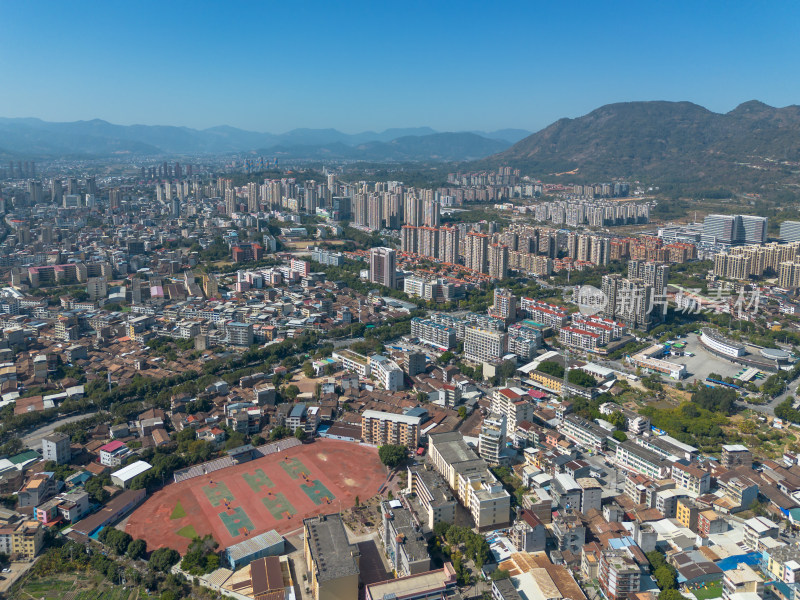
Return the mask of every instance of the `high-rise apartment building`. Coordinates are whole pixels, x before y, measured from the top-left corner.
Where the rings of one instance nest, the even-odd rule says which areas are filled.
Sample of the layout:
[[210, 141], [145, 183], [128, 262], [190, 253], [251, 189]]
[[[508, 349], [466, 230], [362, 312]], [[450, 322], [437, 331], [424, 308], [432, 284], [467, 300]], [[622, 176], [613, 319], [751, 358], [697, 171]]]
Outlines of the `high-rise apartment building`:
[[232, 215], [236, 212], [237, 208], [237, 202], [236, 193], [233, 188], [227, 188], [225, 191], [225, 214]]
[[457, 264], [459, 256], [459, 230], [454, 227], [441, 227], [439, 230], [439, 260], [452, 264]]
[[[653, 323], [655, 316], [660, 320], [661, 305], [655, 302], [654, 293], [654, 287], [645, 283], [642, 279], [631, 279], [623, 278], [617, 273], [603, 276], [602, 285], [602, 291], [606, 299], [606, 304], [603, 310], [603, 316], [620, 321], [629, 328], [634, 329], [647, 330]], [[658, 299], [660, 303], [666, 300]]]
[[254, 213], [258, 212], [259, 206], [259, 193], [258, 186], [255, 182], [251, 182], [247, 184], [248, 213]]
[[517, 311], [517, 299], [509, 289], [501, 288], [496, 288], [494, 292], [494, 302], [489, 312], [490, 315], [508, 321], [512, 321], [516, 319]]
[[465, 242], [465, 266], [471, 270], [483, 273], [488, 273], [488, 236], [484, 234], [475, 232], [471, 232], [466, 235]]
[[479, 456], [485, 460], [489, 465], [498, 465], [500, 462], [500, 458], [506, 443], [506, 417], [504, 414], [492, 413], [484, 419], [479, 436]]
[[501, 280], [508, 278], [509, 254], [508, 247], [501, 244], [491, 244], [489, 247], [489, 274], [492, 278]]
[[370, 255], [369, 272], [370, 282], [385, 286], [391, 289], [396, 289], [396, 250], [386, 247], [378, 247], [370, 249]]
[[793, 262], [788, 261], [780, 263], [778, 286], [785, 289], [792, 289], [800, 287], [800, 262]]

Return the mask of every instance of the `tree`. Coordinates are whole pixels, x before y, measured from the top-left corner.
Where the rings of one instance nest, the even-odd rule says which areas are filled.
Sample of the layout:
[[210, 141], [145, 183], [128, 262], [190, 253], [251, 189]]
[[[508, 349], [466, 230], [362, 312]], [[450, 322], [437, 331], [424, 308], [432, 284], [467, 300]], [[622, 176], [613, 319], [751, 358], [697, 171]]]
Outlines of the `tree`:
[[355, 496], [354, 503], [355, 506], [358, 507], [360, 503], [359, 497], [357, 496]]
[[567, 378], [568, 382], [585, 388], [592, 388], [597, 386], [597, 380], [592, 376], [578, 369], [573, 369], [569, 371]]
[[315, 373], [312, 364], [308, 361], [307, 361], [303, 364], [302, 371], [305, 376], [305, 377], [310, 379], [314, 377]]
[[612, 437], [620, 442], [625, 442], [628, 438], [625, 432], [618, 430], [613, 432]]
[[674, 568], [667, 564], [665, 564], [655, 570], [654, 574], [656, 582], [660, 589], [664, 590], [669, 589], [674, 589], [675, 585], [675, 575]]
[[306, 433], [303, 427], [297, 427], [294, 433], [294, 437], [302, 442], [306, 439]]
[[288, 386], [284, 390], [284, 395], [289, 401], [294, 402], [300, 392], [299, 387], [293, 384]]
[[558, 378], [562, 378], [564, 375], [564, 367], [560, 364], [554, 361], [542, 361], [538, 366], [536, 370], [541, 372], [552, 376]]
[[497, 568], [491, 573], [490, 577], [492, 581], [497, 581], [510, 578], [510, 573], [506, 570]]
[[433, 531], [434, 535], [440, 538], [445, 539], [448, 531], [452, 525], [444, 521], [440, 521], [435, 524]]
[[402, 445], [395, 445], [392, 444], [379, 447], [379, 457], [383, 464], [390, 468], [394, 468], [400, 465], [407, 457], [407, 448]]
[[455, 358], [455, 356], [452, 352], [448, 350], [440, 355], [438, 359], [439, 364], [444, 365], [445, 365]]
[[467, 410], [465, 406], [460, 406], [458, 410], [458, 417], [462, 420], [466, 418], [467, 414]]
[[666, 589], [661, 592], [658, 597], [658, 600], [686, 600], [686, 598], [681, 592], [676, 589]]
[[627, 424], [627, 418], [619, 411], [615, 411], [607, 417], [608, 422], [615, 426], [616, 429], [620, 431], [624, 430]]
[[158, 572], [167, 573], [172, 566], [180, 560], [180, 556], [178, 552], [170, 548], [159, 548], [152, 553], [149, 560], [149, 566], [154, 570]]
[[138, 559], [143, 557], [146, 551], [146, 542], [141, 539], [133, 539], [128, 546], [126, 553], [129, 558], [134, 559]]

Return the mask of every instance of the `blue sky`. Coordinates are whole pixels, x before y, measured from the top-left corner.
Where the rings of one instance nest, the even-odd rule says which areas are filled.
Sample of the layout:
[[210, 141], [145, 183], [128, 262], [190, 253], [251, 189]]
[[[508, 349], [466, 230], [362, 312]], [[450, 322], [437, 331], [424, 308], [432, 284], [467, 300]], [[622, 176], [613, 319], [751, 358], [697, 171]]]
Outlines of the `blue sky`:
[[670, 2], [573, 2], [529, 0], [523, 2], [385, 1], [153, 2], [16, 2], [0, 1], [0, 116], [64, 121], [99, 118], [117, 123], [179, 125], [201, 128], [225, 124], [252, 130], [279, 133], [298, 127], [332, 127], [348, 132], [426, 125], [444, 131], [514, 127], [536, 130], [561, 117], [576, 117], [606, 103], [635, 100], [689, 100], [723, 113], [745, 100], [758, 99], [778, 107], [800, 102], [799, 51], [800, 4], [789, 2], [714, 1]]

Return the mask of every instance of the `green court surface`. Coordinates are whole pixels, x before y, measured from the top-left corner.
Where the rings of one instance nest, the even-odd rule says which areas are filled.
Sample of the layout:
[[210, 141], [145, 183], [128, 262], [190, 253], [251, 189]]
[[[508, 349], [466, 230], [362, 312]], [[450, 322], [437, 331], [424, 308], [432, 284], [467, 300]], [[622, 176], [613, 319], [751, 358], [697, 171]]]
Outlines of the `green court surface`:
[[175, 520], [180, 519], [186, 516], [186, 513], [182, 506], [182, 504], [178, 501], [170, 517], [171, 520]]
[[250, 531], [254, 530], [254, 525], [244, 510], [240, 507], [233, 508], [233, 515], [226, 512], [219, 513], [219, 517], [232, 537], [240, 535], [242, 529], [246, 529]]
[[274, 487], [274, 484], [270, 478], [266, 475], [262, 469], [256, 469], [254, 474], [244, 473], [242, 476], [249, 486], [254, 492], [259, 492], [260, 488], [265, 487], [270, 488]]
[[309, 469], [299, 460], [293, 458], [288, 460], [284, 460], [280, 462], [281, 466], [292, 479], [299, 479], [303, 473], [308, 477], [311, 473]]
[[309, 483], [303, 484], [300, 487], [306, 494], [316, 505], [320, 505], [329, 501], [333, 501], [336, 497], [318, 480], [314, 480]]
[[189, 524], [176, 531], [177, 535], [190, 539], [195, 539], [193, 538], [199, 537], [193, 525]]
[[216, 507], [222, 505], [227, 498], [228, 503], [234, 500], [234, 497], [228, 488], [227, 485], [221, 482], [217, 482], [211, 486], [203, 486], [202, 491], [213, 506]]
[[287, 515], [295, 515], [297, 511], [282, 493], [278, 493], [262, 498], [262, 502], [276, 520], [282, 519]]

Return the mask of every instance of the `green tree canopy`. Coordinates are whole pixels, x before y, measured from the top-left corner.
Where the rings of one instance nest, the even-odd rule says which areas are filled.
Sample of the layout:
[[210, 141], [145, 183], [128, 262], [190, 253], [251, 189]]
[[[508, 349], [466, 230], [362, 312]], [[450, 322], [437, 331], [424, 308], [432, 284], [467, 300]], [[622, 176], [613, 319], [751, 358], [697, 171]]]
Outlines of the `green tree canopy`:
[[398, 466], [405, 460], [406, 460], [408, 451], [406, 447], [402, 445], [384, 445], [379, 447], [379, 457], [383, 464], [391, 468], [394, 468]]

